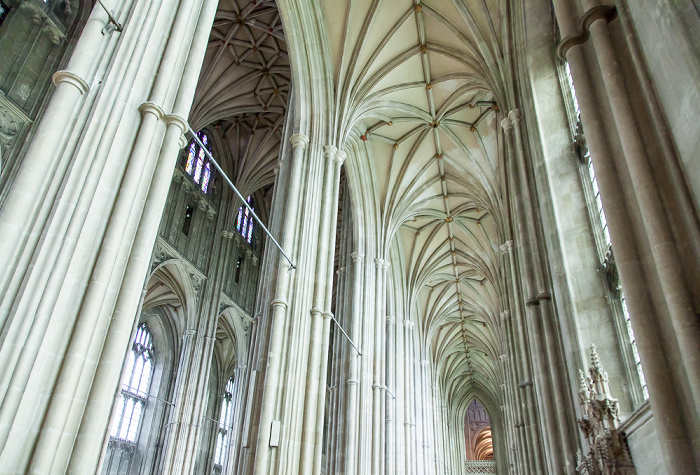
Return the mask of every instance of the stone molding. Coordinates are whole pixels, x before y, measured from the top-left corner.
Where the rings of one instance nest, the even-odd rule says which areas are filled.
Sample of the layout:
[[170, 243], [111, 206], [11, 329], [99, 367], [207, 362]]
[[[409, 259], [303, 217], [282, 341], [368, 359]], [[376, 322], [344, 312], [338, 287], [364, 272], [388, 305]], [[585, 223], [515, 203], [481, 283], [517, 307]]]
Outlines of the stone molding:
[[569, 49], [575, 46], [583, 44], [588, 41], [590, 34], [590, 26], [596, 21], [602, 19], [608, 23], [617, 17], [617, 11], [615, 6], [607, 5], [599, 5], [591, 8], [583, 14], [579, 23], [579, 29], [580, 33], [576, 35], [571, 35], [562, 39], [556, 49], [557, 55], [561, 60], [566, 61], [566, 55]]
[[32, 122], [27, 115], [11, 102], [4, 94], [0, 93], [0, 145], [9, 146], [18, 137], [25, 125]]
[[309, 143], [309, 139], [306, 135], [302, 134], [295, 134], [290, 137], [290, 142], [293, 149], [300, 148], [305, 151]]
[[56, 71], [52, 77], [53, 83], [57, 86], [62, 83], [66, 83], [71, 85], [80, 91], [81, 95], [84, 95], [88, 93], [90, 89], [90, 87], [86, 81], [74, 73], [66, 70]]
[[144, 116], [147, 113], [151, 113], [158, 119], [164, 118], [165, 114], [162, 108], [158, 105], [150, 101], [148, 101], [141, 104], [138, 109]]

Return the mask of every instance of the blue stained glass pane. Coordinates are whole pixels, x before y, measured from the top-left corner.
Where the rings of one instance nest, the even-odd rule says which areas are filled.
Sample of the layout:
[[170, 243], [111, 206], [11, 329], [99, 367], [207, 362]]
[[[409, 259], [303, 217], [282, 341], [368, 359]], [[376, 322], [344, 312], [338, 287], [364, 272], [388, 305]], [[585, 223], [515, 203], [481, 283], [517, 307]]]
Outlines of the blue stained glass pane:
[[201, 188], [204, 193], [207, 193], [208, 186], [211, 172], [210, 167], [210, 162], [206, 162], [205, 168], [202, 180], [202, 184]]
[[204, 150], [200, 148], [197, 160], [197, 162], [193, 178], [196, 183], [199, 183], [203, 165], [204, 159]]
[[207, 135], [203, 134], [202, 133], [201, 138], [202, 142], [205, 146], [208, 145], [208, 139]]
[[185, 170], [187, 173], [191, 175], [193, 170], [193, 165], [195, 154], [195, 143], [192, 143], [189, 149], [188, 155], [186, 163]]
[[241, 230], [242, 216], [243, 213], [242, 212], [243, 208], [241, 207], [239, 210], [238, 214], [236, 227], [238, 232], [242, 231]]
[[247, 233], [247, 237], [246, 238], [248, 243], [251, 243], [252, 235], [253, 224], [253, 220], [251, 218], [251, 221], [250, 221]]

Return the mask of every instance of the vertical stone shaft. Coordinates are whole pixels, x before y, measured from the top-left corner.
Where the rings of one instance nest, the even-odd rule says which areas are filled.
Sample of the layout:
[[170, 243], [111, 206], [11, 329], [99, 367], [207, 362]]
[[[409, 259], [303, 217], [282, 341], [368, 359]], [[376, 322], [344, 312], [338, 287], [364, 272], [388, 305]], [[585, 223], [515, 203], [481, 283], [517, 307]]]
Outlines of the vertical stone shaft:
[[544, 263], [537, 244], [539, 240], [535, 224], [535, 217], [530, 190], [534, 189], [529, 180], [526, 165], [526, 159], [524, 151], [522, 128], [519, 110], [515, 109], [509, 115], [513, 125], [517, 155], [521, 192], [524, 199], [525, 219], [529, 236], [528, 243], [530, 244], [537, 296], [531, 295], [531, 299], [536, 297], [542, 322], [551, 380], [554, 391], [556, 412], [565, 459], [567, 473], [573, 473], [576, 463], [574, 456], [576, 452], [576, 446], [572, 432], [570, 422], [572, 418], [569, 410], [570, 406], [567, 395], [569, 386], [566, 382], [566, 376], [561, 365], [562, 355], [559, 349], [559, 334], [554, 319], [549, 288], [542, 271]]
[[[548, 368], [545, 359], [546, 351], [541, 327], [542, 323], [536, 310], [530, 310], [532, 323], [528, 326], [531, 330], [533, 349], [532, 356], [536, 365], [535, 374], [538, 381], [540, 402], [554, 400], [553, 389], [547, 376]], [[518, 240], [522, 243], [525, 283], [528, 293], [533, 293], [537, 290], [532, 273], [532, 268], [537, 267], [538, 263], [532, 263], [532, 259], [526, 247], [529, 239], [526, 233], [525, 214], [521, 204], [525, 199], [518, 186], [517, 165], [510, 166], [510, 176], [514, 189], [515, 214], [518, 218], [519, 225], [517, 227]], [[560, 471], [564, 465], [562, 458], [562, 451], [559, 445], [560, 438], [559, 429], [555, 414], [550, 410], [540, 412], [545, 424], [549, 442], [549, 453], [551, 457], [551, 465], [550, 469], [556, 472]], [[514, 292], [514, 301], [520, 302], [523, 295], [521, 287], [516, 283], [519, 279], [513, 256], [511, 254], [512, 281], [518, 293]], [[511, 134], [512, 120], [506, 117], [502, 122], [512, 156], [516, 154]], [[525, 312], [520, 303], [522, 318], [525, 319]], [[524, 380], [521, 384], [528, 384]], [[527, 305], [532, 309], [531, 303]]]
[[[350, 361], [347, 385], [347, 407], [346, 411], [347, 437], [344, 473], [349, 474], [356, 473], [357, 456], [358, 428], [359, 419], [358, 408], [359, 364], [360, 355], [355, 354], [349, 343], [345, 344]], [[351, 255], [353, 261], [352, 306], [352, 329], [350, 335], [354, 342], [359, 342], [358, 337], [361, 333], [362, 312], [361, 308], [362, 302], [361, 298], [363, 282], [364, 260], [364, 254], [354, 251]]]
[[396, 336], [396, 317], [387, 315], [386, 320], [386, 354], [387, 368], [386, 383], [393, 393], [386, 392], [386, 451], [385, 455], [386, 461], [386, 474], [392, 474], [396, 472], [395, 462], [396, 442], [395, 434], [396, 420], [395, 408], [396, 404], [396, 385], [395, 364], [396, 346], [395, 342]]
[[337, 150], [334, 146], [324, 146], [325, 163], [319, 225], [318, 244], [316, 258], [313, 304], [311, 311], [311, 328], [309, 342], [309, 351], [304, 410], [302, 425], [300, 473], [304, 475], [309, 475], [313, 472], [314, 450], [316, 439], [316, 428], [317, 408], [319, 401], [319, 393], [323, 396], [325, 392], [319, 386], [319, 379], [323, 345], [323, 314], [325, 302], [326, 288], [326, 280], [332, 278], [328, 271], [327, 261], [328, 257], [328, 248], [332, 247], [329, 241], [331, 214], [331, 206], [333, 201], [334, 157]]
[[331, 197], [332, 201], [330, 208], [329, 235], [327, 239], [326, 274], [324, 294], [323, 326], [322, 333], [322, 342], [318, 388], [318, 399], [316, 405], [316, 438], [314, 450], [314, 465], [313, 474], [321, 473], [321, 464], [323, 444], [323, 435], [327, 378], [327, 368], [329, 357], [330, 329], [332, 315], [331, 311], [333, 286], [333, 274], [335, 259], [335, 246], [336, 240], [341, 167], [346, 157], [346, 153], [342, 151], [336, 151], [330, 164], [333, 170]]
[[[623, 150], [623, 154], [636, 202], [643, 219], [656, 274], [660, 284], [676, 338], [675, 344], [683, 362], [680, 368], [683, 377], [687, 382], [689, 389], [687, 398], [695, 409], [700, 406], [700, 324], [694, 311], [682, 272], [680, 261], [665, 213], [662, 200], [645, 150], [645, 145], [635, 121], [635, 116], [626, 89], [625, 80], [612, 43], [606, 19], [602, 17], [596, 17], [589, 26], [592, 41], [600, 68], [603, 81]], [[598, 2], [586, 0], [587, 9], [596, 7]], [[691, 412], [697, 419], [697, 411]], [[700, 462], [700, 452], [696, 456]]]
[[[659, 338], [659, 326], [655, 310], [649, 297], [648, 286], [635, 239], [629, 230], [633, 229], [625, 197], [620, 186], [622, 172], [615, 165], [607, 131], [600, 119], [600, 110], [582, 45], [574, 44], [563, 52], [570, 66], [580, 108], [582, 121], [591, 155], [613, 245], [617, 266], [628, 306], [632, 317], [631, 322], [642, 361], [650, 395], [650, 402], [668, 473], [685, 473], [694, 463], [687, 430], [681, 416], [678, 397], [667, 388], [673, 387], [671, 376], [673, 371], [667, 359], [668, 350]], [[554, 0], [556, 17], [564, 39], [578, 37], [579, 32], [572, 3], [564, 0]], [[613, 70], [609, 73], [620, 74]]]
[[[281, 361], [282, 355], [281, 350], [288, 304], [288, 296], [291, 270], [288, 262], [281, 255], [279, 261], [277, 284], [275, 298], [272, 303], [272, 317], [267, 370], [264, 383], [256, 447], [256, 452], [253, 473], [257, 475], [262, 475], [267, 473], [270, 452], [269, 445], [270, 432], [275, 408], [275, 401], [279, 388]], [[309, 142], [307, 136], [296, 134], [291, 137], [293, 152], [288, 194], [287, 206], [284, 219], [281, 245], [285, 251], [292, 248], [295, 236], [296, 218], [298, 211], [304, 153]]]
[[[65, 142], [65, 127], [77, 127], [76, 116], [83, 97], [89, 92], [98, 56], [110, 39], [100, 33], [110, 19], [102, 8], [94, 8], [86, 24], [66, 69], [55, 73], [53, 78], [56, 88], [37, 128], [36, 135], [41, 140], [33, 140], [25, 156], [0, 215], [0, 241], [3, 251], [3, 257], [0, 261], [0, 295], [5, 299], [13, 301], [40, 235], [31, 231], [36, 226], [43, 227], [40, 223], [48, 218], [49, 208], [40, 214], [43, 202], [53, 202], [59, 187], [51, 186], [54, 179], [65, 175], [71, 161], [60, 158], [62, 146]], [[4, 326], [9, 307], [3, 303], [0, 315], [0, 329]], [[10, 289], [11, 279], [14, 283]]]
[[385, 317], [382, 310], [384, 301], [384, 283], [386, 267], [386, 261], [381, 258], [375, 258], [376, 271], [375, 312], [374, 320], [375, 338], [373, 352], [372, 421], [372, 474], [381, 474], [381, 468], [384, 452], [382, 443], [384, 423], [381, 411], [383, 390], [383, 386], [381, 377], [383, 369], [384, 356], [382, 353], [382, 343], [384, 335], [385, 323]]

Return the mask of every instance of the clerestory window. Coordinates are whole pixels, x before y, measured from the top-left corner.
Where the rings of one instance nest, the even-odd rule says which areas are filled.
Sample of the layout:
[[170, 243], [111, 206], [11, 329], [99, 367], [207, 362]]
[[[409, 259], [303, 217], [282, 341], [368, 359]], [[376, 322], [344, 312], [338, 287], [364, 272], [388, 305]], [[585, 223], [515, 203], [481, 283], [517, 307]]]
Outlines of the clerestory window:
[[[204, 148], [202, 147], [193, 139], [190, 143], [187, 149], [187, 153], [184, 167], [186, 172], [199, 187], [204, 194], [208, 193], [212, 176], [212, 166], [206, 153]], [[209, 137], [204, 133], [200, 131], [197, 136], [209, 153], [212, 153]]]
[[229, 378], [224, 393], [220, 411], [218, 431], [214, 456], [214, 463], [219, 466], [223, 466], [224, 462], [226, 458], [229, 439], [229, 432], [231, 428], [231, 421], [233, 413], [233, 409], [234, 403], [233, 399], [234, 389], [234, 383], [233, 378]]
[[110, 434], [111, 438], [135, 444], [138, 436], [141, 419], [147, 402], [153, 367], [153, 348], [152, 337], [145, 324], [140, 324], [130, 351], [127, 358], [125, 373], [125, 380], [122, 386], [121, 393], [117, 399], [114, 420]]
[[[237, 230], [244, 238], [248, 243], [252, 243], [252, 236], [254, 224], [254, 219], [248, 208], [244, 206], [241, 206], [238, 213], [236, 225]], [[250, 208], [254, 210], [254, 203], [249, 195], [246, 200]]]
[[626, 337], [631, 351], [643, 398], [648, 399], [649, 397], [635, 338], [630, 321], [630, 315], [626, 304], [625, 297], [618, 280], [614, 262], [612, 244], [598, 184], [590, 153], [587, 146], [580, 118], [580, 112], [573, 80], [568, 62], [562, 64], [560, 77], [564, 94], [568, 99], [567, 108], [573, 139], [581, 161], [584, 185], [589, 196], [589, 209], [602, 264], [606, 269], [609, 276], [615, 276], [608, 281], [612, 284], [611, 293], [619, 303], [618, 313], [621, 313], [624, 320], [625, 335], [620, 335], [621, 339]]

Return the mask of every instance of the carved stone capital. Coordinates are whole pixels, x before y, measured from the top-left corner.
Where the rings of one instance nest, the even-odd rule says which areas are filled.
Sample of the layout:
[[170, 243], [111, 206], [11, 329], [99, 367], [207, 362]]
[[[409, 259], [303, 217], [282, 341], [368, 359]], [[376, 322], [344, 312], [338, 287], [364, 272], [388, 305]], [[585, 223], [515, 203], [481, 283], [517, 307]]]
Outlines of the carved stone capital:
[[138, 110], [142, 113], [143, 117], [144, 116], [149, 113], [153, 115], [158, 119], [164, 118], [165, 114], [162, 108], [158, 105], [152, 102], [148, 101], [140, 105]]
[[183, 133], [189, 130], [189, 126], [187, 120], [181, 116], [174, 114], [163, 115], [163, 119], [167, 125], [174, 125], [178, 127], [182, 133]]
[[334, 157], [337, 151], [336, 147], [332, 145], [327, 145], [323, 147], [324, 157], [330, 162], [334, 160]]
[[508, 117], [513, 123], [513, 125], [517, 125], [520, 122], [521, 118], [521, 113], [519, 109], [514, 109], [509, 112]]
[[300, 134], [295, 134], [290, 137], [290, 142], [293, 149], [299, 148], [303, 150], [307, 147], [309, 143], [309, 139], [306, 135]]
[[512, 129], [512, 125], [513, 125], [511, 121], [508, 117], [505, 117], [505, 118], [501, 120], [501, 126], [506, 133], [507, 133]]
[[87, 82], [83, 79], [74, 73], [66, 70], [56, 71], [52, 77], [53, 83], [57, 86], [63, 83], [69, 84], [73, 86], [80, 91], [81, 94], [83, 95], [89, 92], [90, 88]]
[[353, 252], [351, 255], [353, 262], [360, 264], [364, 261], [364, 254], [363, 254], [359, 252]]

